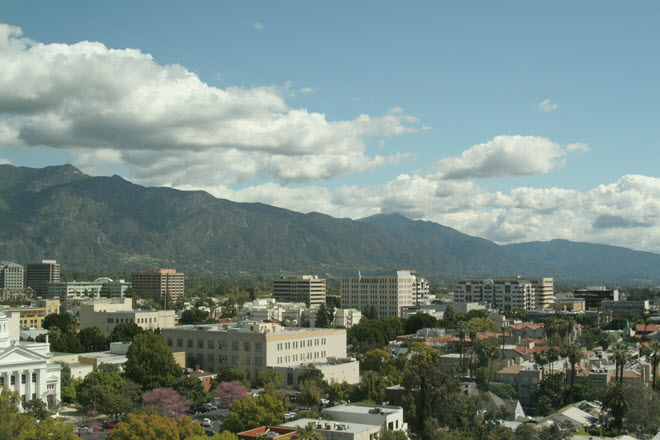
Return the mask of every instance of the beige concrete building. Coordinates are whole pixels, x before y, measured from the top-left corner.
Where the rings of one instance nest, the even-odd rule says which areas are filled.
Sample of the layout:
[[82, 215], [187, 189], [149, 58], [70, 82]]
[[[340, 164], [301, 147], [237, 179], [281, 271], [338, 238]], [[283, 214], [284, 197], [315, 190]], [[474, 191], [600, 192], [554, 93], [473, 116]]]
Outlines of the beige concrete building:
[[54, 282], [48, 283], [48, 296], [52, 298], [58, 298], [71, 300], [72, 299], [107, 297], [113, 298], [116, 297], [120, 298], [124, 296], [124, 293], [132, 284], [123, 280], [114, 281], [106, 277], [102, 278], [98, 278], [92, 282]]
[[481, 302], [487, 304], [489, 307], [503, 311], [510, 311], [518, 309], [525, 310], [534, 310], [536, 305], [534, 288], [529, 280], [520, 278], [505, 278], [503, 279], [467, 279], [458, 282], [454, 296], [455, 302]]
[[160, 329], [172, 351], [185, 350], [187, 356], [192, 357], [201, 368], [207, 371], [217, 372], [228, 366], [236, 366], [246, 371], [251, 382], [256, 380], [256, 372], [267, 368], [284, 367], [296, 367], [309, 364], [324, 364], [337, 359], [346, 358], [346, 329], [325, 329], [285, 328], [277, 324], [248, 321], [236, 324], [187, 325]]
[[381, 317], [401, 317], [404, 307], [413, 305], [413, 283], [416, 277], [407, 270], [395, 271], [359, 272], [355, 274], [341, 275], [341, 308], [350, 309], [364, 310], [367, 306], [374, 306]]
[[54, 260], [41, 260], [41, 262], [27, 265], [27, 278], [26, 282], [27, 286], [33, 289], [36, 295], [44, 297], [48, 294], [48, 282], [60, 282], [60, 265]]
[[272, 296], [279, 302], [292, 303], [303, 302], [312, 307], [319, 306], [326, 303], [326, 280], [318, 278], [316, 275], [300, 275], [298, 276], [282, 276], [272, 281]]
[[121, 323], [134, 323], [144, 329], [154, 329], [174, 326], [175, 322], [175, 312], [172, 310], [148, 310], [132, 309], [132, 298], [117, 298], [113, 299], [92, 301], [81, 304], [79, 311], [80, 317], [80, 328], [82, 329], [90, 327], [99, 326], [106, 337], [110, 334], [117, 325]]
[[24, 287], [24, 269], [22, 265], [7, 261], [0, 261], [0, 289], [22, 290]]
[[525, 278], [530, 281], [534, 290], [535, 300], [535, 309], [545, 309], [550, 308], [553, 300], [554, 294], [554, 282], [553, 278]]
[[20, 313], [20, 328], [30, 328], [41, 329], [44, 318], [49, 314], [55, 313], [59, 313], [60, 305], [59, 300], [40, 300], [33, 304], [35, 305], [12, 307], [4, 307], [0, 309], [0, 311], [7, 313], [17, 312]]
[[133, 274], [131, 279], [133, 291], [139, 296], [145, 298], [151, 298], [157, 301], [164, 301], [168, 296], [172, 301], [176, 301], [184, 296], [184, 273], [177, 273], [175, 269], [160, 269], [143, 270], [136, 274]]

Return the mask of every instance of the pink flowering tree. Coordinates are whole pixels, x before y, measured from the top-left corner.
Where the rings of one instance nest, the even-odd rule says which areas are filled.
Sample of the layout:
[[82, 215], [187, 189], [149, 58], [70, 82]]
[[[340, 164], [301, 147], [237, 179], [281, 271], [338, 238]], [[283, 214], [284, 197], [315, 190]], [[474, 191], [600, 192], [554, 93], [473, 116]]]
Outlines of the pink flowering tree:
[[249, 396], [247, 388], [239, 382], [220, 382], [213, 391], [214, 398], [224, 406], [228, 406], [235, 401]]
[[152, 410], [161, 416], [165, 416], [174, 419], [178, 419], [186, 416], [186, 413], [190, 407], [190, 402], [182, 398], [177, 391], [171, 388], [157, 388], [141, 395], [142, 404], [146, 408]]

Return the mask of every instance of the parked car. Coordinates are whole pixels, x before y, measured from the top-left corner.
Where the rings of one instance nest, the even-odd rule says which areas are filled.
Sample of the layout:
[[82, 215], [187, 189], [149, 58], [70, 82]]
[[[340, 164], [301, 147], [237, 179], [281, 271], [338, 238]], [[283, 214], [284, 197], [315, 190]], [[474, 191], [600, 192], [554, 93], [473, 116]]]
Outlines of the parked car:
[[93, 434], [93, 430], [87, 427], [77, 427], [75, 428], [74, 429], [74, 433], [76, 433], [78, 435], [86, 435]]
[[214, 430], [206, 428], [204, 432], [207, 437], [212, 437], [214, 436], [216, 432]]
[[297, 414], [294, 412], [286, 412], [284, 416], [285, 420], [291, 420], [295, 418]]
[[199, 423], [204, 427], [213, 427], [213, 425], [210, 419], [209, 418], [205, 418]]
[[217, 410], [218, 408], [217, 406], [211, 403], [205, 403], [203, 406], [209, 411], [213, 410]]
[[103, 429], [113, 429], [115, 426], [114, 422], [106, 421], [103, 423]]

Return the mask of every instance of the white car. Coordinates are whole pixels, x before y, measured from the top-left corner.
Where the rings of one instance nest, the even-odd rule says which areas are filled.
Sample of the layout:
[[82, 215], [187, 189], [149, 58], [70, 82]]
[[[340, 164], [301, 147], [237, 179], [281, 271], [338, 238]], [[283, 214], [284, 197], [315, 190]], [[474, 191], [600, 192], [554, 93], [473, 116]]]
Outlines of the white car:
[[213, 427], [213, 425], [210, 419], [206, 418], [205, 418], [199, 423], [204, 427]]
[[294, 412], [286, 412], [284, 416], [285, 420], [290, 420], [296, 417], [296, 413]]

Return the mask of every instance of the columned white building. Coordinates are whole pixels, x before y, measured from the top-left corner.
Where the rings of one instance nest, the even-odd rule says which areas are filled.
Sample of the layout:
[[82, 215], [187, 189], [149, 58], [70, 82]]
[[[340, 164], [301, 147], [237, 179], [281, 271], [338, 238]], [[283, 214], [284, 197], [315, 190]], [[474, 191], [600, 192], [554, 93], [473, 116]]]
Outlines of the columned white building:
[[7, 386], [10, 390], [18, 392], [23, 402], [36, 399], [44, 400], [50, 407], [60, 402], [61, 370], [61, 365], [51, 363], [50, 345], [46, 343], [29, 343], [12, 340], [9, 334], [9, 324], [6, 316], [0, 312], [0, 385]]

